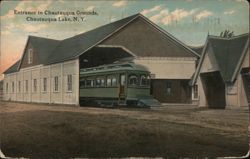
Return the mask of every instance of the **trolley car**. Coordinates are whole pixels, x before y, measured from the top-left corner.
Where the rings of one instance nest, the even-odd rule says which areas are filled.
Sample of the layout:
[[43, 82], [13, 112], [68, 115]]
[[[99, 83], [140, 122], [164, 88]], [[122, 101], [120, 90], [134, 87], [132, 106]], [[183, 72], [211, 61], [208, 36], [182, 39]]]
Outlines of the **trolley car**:
[[155, 105], [160, 105], [160, 103], [156, 100], [150, 96], [150, 75], [148, 70], [144, 66], [132, 63], [125, 63], [123, 64], [113, 64], [96, 67], [81, 69], [80, 72], [80, 105], [86, 105], [109, 106], [132, 106], [149, 107]]

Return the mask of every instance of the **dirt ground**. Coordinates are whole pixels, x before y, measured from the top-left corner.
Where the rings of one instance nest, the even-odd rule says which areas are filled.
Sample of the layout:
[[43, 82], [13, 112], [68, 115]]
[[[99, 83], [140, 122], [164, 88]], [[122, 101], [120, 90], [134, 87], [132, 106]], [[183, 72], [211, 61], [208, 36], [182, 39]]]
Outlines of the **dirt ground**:
[[236, 108], [234, 107], [228, 107], [224, 110], [219, 110], [200, 108], [190, 105], [167, 105], [160, 108], [151, 109], [119, 108], [121, 109], [98, 108], [70, 106], [50, 105], [15, 103], [0, 102], [0, 132], [1, 150], [6, 156], [15, 157], [38, 158], [55, 158], [104, 157], [177, 157], [199, 157], [242, 156], [246, 154], [248, 150], [249, 136], [248, 125], [250, 125], [249, 111], [247, 107]]

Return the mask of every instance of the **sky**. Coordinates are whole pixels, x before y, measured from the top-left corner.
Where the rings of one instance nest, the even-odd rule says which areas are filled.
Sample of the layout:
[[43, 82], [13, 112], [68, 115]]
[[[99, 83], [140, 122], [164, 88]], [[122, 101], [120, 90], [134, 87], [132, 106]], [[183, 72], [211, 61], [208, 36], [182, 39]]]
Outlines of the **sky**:
[[[10, 0], [6, 1], [2, 1], [0, 5], [0, 18], [1, 22], [0, 29], [1, 36], [0, 43], [0, 81], [3, 77], [2, 73], [14, 63], [21, 58], [29, 35], [38, 36], [61, 40], [87, 31], [134, 14], [140, 13], [187, 45], [197, 46], [204, 45], [207, 35], [219, 35], [221, 31], [228, 29], [234, 32], [235, 35], [243, 34], [249, 32], [249, 3], [245, 0], [136, 0], [124, 1], [126, 0], [114, 1], [111, 0], [103, 1], [96, 0], [92, 1], [69, 1], [65, 0], [51, 1], [13, 1]], [[45, 15], [45, 10], [54, 12], [58, 11], [65, 12], [90, 12], [94, 11], [98, 15], [74, 15], [79, 18], [81, 17], [84, 19], [74, 22], [66, 21], [47, 22], [27, 21], [26, 17], [40, 18], [62, 18], [64, 17], [71, 18], [75, 16]], [[15, 10], [19, 12], [35, 12], [35, 15], [15, 14]], [[42, 14], [38, 14], [39, 10]]]

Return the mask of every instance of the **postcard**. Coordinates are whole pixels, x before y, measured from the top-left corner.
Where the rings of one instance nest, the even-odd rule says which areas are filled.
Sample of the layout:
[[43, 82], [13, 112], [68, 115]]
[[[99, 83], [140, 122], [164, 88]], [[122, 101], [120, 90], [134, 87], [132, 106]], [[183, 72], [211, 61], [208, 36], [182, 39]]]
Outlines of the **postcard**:
[[249, 3], [244, 0], [159, 0], [152, 1], [144, 0], [85, 0], [81, 1], [59, 0], [21, 1], [7, 0], [0, 3], [1, 22], [0, 61], [0, 111], [1, 124], [0, 135], [0, 158], [145, 158], [216, 158], [249, 157], [250, 109], [250, 65], [249, 42]]

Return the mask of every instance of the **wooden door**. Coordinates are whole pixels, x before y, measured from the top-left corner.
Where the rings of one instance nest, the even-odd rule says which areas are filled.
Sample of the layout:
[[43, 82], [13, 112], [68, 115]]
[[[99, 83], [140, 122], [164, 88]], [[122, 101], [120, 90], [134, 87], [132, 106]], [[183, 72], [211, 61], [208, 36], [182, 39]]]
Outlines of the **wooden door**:
[[224, 109], [226, 105], [225, 94], [225, 85], [223, 81], [219, 72], [211, 72], [209, 73], [201, 73], [201, 77], [205, 93], [207, 101], [209, 107], [212, 108]]
[[120, 74], [120, 78], [119, 91], [119, 98], [125, 98], [125, 91], [126, 79], [126, 75], [124, 74]]

